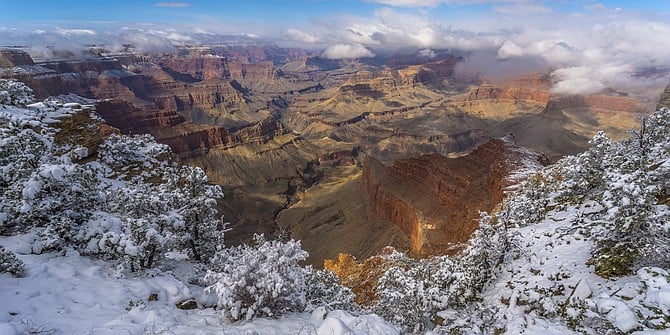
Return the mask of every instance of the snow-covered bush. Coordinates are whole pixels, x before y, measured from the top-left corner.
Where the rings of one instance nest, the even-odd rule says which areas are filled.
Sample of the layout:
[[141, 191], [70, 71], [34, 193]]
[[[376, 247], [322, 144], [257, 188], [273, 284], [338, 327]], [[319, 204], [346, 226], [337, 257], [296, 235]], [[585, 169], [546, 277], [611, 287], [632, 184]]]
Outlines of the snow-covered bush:
[[377, 292], [378, 302], [375, 306], [374, 311], [385, 319], [399, 325], [405, 326], [411, 331], [419, 331], [424, 330], [429, 307], [426, 300], [426, 291], [428, 282], [421, 280], [417, 274], [421, 270], [417, 267], [408, 270], [398, 267], [391, 267], [380, 279], [377, 288]]
[[31, 122], [27, 123], [9, 114], [0, 114], [0, 235], [12, 232], [25, 230], [29, 228], [20, 218], [21, 213], [24, 184], [35, 172], [37, 168], [48, 162], [51, 158], [52, 139], [45, 132], [41, 134], [29, 127]]
[[223, 245], [224, 225], [215, 216], [216, 212], [214, 208], [217, 198], [222, 196], [220, 188], [207, 183], [207, 178], [203, 171], [197, 168], [183, 167], [178, 170], [167, 168], [163, 171], [164, 182], [157, 184], [144, 182], [141, 177], [134, 178], [109, 191], [105, 202], [92, 220], [87, 223], [85, 236], [81, 237], [86, 252], [105, 256], [111, 258], [122, 258], [131, 270], [151, 268], [168, 253], [178, 253], [197, 261], [206, 261]]
[[56, 161], [40, 165], [28, 180], [24, 183], [22, 193], [22, 207], [16, 219], [33, 226], [44, 227], [51, 233], [49, 238], [56, 238], [67, 244], [73, 244], [72, 237], [77, 233], [73, 229], [84, 223], [101, 204], [106, 198], [100, 190], [104, 188], [99, 165], [94, 162], [87, 164], [73, 164], [68, 158], [60, 158]]
[[505, 227], [498, 219], [482, 213], [480, 219], [480, 229], [476, 231], [465, 250], [455, 257], [439, 256], [419, 261], [407, 267], [392, 267], [380, 278], [377, 288], [378, 300], [373, 310], [386, 319], [415, 332], [425, 330], [430, 323], [435, 323], [436, 313], [447, 308], [464, 308], [479, 300], [479, 294], [487, 283], [495, 279], [496, 267], [502, 263], [513, 248]]
[[327, 311], [332, 310], [359, 310], [354, 301], [355, 296], [350, 289], [340, 284], [338, 277], [328, 270], [315, 270], [310, 266], [305, 268], [305, 290], [307, 306], [306, 310], [313, 310], [320, 307], [325, 307]]
[[457, 259], [456, 272], [460, 272], [461, 276], [455, 281], [451, 288], [451, 292], [453, 292], [453, 302], [458, 304], [465, 305], [476, 298], [476, 295], [483, 289], [487, 282], [491, 281], [495, 276], [495, 268], [504, 261], [513, 249], [512, 236], [508, 236], [505, 224], [501, 219], [491, 217], [486, 213], [480, 213], [479, 228], [473, 235], [468, 246]]
[[[185, 225], [183, 221], [170, 205], [172, 200], [170, 193], [164, 191], [162, 185], [144, 183], [139, 177], [112, 191], [108, 196], [108, 200], [103, 209], [118, 220], [114, 230], [93, 229], [98, 235], [89, 237], [105, 242], [98, 250], [103, 254], [111, 256], [118, 255], [125, 259], [132, 270], [151, 268], [157, 260], [174, 245], [175, 232]], [[92, 227], [97, 227], [108, 220], [102, 217], [102, 221], [96, 220], [91, 223]], [[90, 247], [89, 251], [98, 251], [94, 247]]]
[[9, 273], [15, 276], [20, 276], [24, 273], [25, 269], [24, 264], [21, 260], [17, 258], [15, 254], [7, 250], [0, 244], [0, 273]]
[[629, 139], [621, 142], [612, 142], [604, 132], [599, 132], [591, 141], [592, 147], [583, 153], [565, 158], [540, 172], [536, 176], [519, 187], [517, 193], [507, 198], [503, 205], [504, 218], [508, 226], [524, 226], [540, 222], [548, 211], [592, 201], [600, 203], [605, 209], [581, 219], [581, 225], [594, 237], [596, 244], [591, 262], [595, 267], [598, 274], [604, 277], [615, 277], [633, 273], [635, 269], [644, 266], [670, 266], [670, 238], [667, 211], [659, 210], [659, 203], [667, 203], [670, 190], [670, 125], [670, 110], [664, 108], [642, 120], [642, 128]]
[[33, 90], [31, 89], [23, 83], [5, 79], [0, 79], [0, 104], [6, 105], [25, 106], [31, 103], [34, 99]]
[[205, 289], [218, 297], [218, 307], [229, 320], [249, 320], [255, 317], [275, 317], [291, 311], [303, 311], [306, 307], [305, 284], [305, 272], [298, 264], [307, 258], [307, 253], [301, 249], [300, 243], [292, 240], [287, 242], [275, 241], [266, 241], [262, 235], [256, 235], [256, 245], [252, 246], [245, 245], [223, 249], [215, 254], [211, 262], [211, 270], [207, 273], [205, 280], [212, 284]]
[[101, 144], [98, 151], [98, 160], [102, 163], [112, 168], [117, 177], [124, 179], [131, 179], [132, 177], [139, 176], [146, 180], [159, 181], [162, 173], [165, 169], [170, 167], [171, 150], [169, 146], [157, 143], [151, 135], [146, 134], [130, 136], [113, 134]]
[[[50, 100], [25, 107], [3, 105], [0, 114], [0, 234], [10, 234], [36, 228], [36, 238], [31, 251], [39, 253], [71, 247], [83, 253], [124, 260], [125, 265], [134, 270], [152, 267], [167, 253], [181, 253], [195, 260], [208, 260], [223, 242], [223, 224], [216, 218], [215, 201], [223, 195], [220, 188], [209, 184], [205, 174], [200, 168], [176, 167], [171, 160], [171, 151], [168, 146], [156, 143], [150, 135], [128, 136], [113, 135], [102, 144], [96, 161], [86, 162], [77, 161], [81, 150], [61, 147], [54, 139], [58, 131], [58, 118], [73, 113], [63, 102]], [[13, 90], [20, 91], [25, 86], [10, 84]]]
[[161, 185], [161, 189], [170, 197], [169, 203], [175, 214], [179, 216], [183, 222], [182, 226], [175, 226], [175, 248], [186, 253], [193, 259], [197, 261], [205, 261], [211, 258], [216, 251], [222, 246], [225, 229], [225, 224], [216, 216], [217, 212], [215, 206], [218, 198], [224, 197], [220, 186], [209, 184], [207, 176], [203, 170], [197, 167], [183, 166], [175, 172], [166, 169], [165, 177], [165, 183]]

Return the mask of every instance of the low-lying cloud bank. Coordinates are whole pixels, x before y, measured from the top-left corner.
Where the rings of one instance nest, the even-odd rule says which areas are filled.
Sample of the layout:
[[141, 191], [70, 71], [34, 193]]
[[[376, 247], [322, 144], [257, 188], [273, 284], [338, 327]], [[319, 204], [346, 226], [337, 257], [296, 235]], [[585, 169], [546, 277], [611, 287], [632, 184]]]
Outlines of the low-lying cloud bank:
[[445, 49], [466, 52], [466, 61], [458, 67], [462, 74], [496, 79], [539, 71], [551, 71], [555, 84], [552, 91], [556, 94], [590, 94], [600, 92], [608, 88], [643, 93], [650, 88], [658, 89], [670, 81], [670, 48], [664, 48], [670, 35], [670, 23], [645, 13], [630, 12], [596, 3], [590, 3], [576, 11], [569, 13], [557, 12], [539, 2], [530, 1], [452, 0], [369, 0], [397, 7], [430, 7], [445, 3], [497, 3], [487, 17], [456, 22], [445, 22], [431, 18], [429, 11], [386, 8], [376, 11], [373, 17], [344, 16], [328, 20], [315, 21], [312, 33], [323, 43], [355, 43], [372, 50], [412, 47], [422, 51], [421, 55], [430, 56], [430, 50]]
[[[324, 58], [341, 59], [373, 57], [377, 51], [414, 48], [422, 57], [433, 58], [436, 50], [452, 50], [466, 55], [465, 60], [457, 69], [462, 75], [478, 75], [485, 78], [502, 78], [540, 71], [550, 71], [555, 82], [553, 90], [554, 94], [591, 94], [610, 88], [617, 90], [643, 92], [651, 88], [658, 89], [670, 80], [670, 48], [665, 48], [670, 31], [670, 23], [648, 14], [629, 12], [592, 2], [570, 13], [558, 12], [546, 6], [547, 2], [502, 0], [367, 0], [390, 6], [378, 10], [369, 17], [350, 15], [314, 18], [308, 27], [266, 27], [265, 32], [249, 34], [237, 33], [238, 38], [250, 40], [277, 41], [281, 44], [322, 49]], [[48, 45], [63, 49], [74, 48], [92, 44], [103, 44], [109, 48], [122, 48], [124, 44], [132, 44], [141, 51], [172, 51], [175, 45], [195, 44], [213, 41], [226, 32], [210, 30], [211, 26], [170, 27], [142, 24], [133, 26], [99, 27], [40, 27], [29, 29], [12, 29], [0, 27], [0, 40], [6, 45], [32, 45], [38, 51]], [[444, 4], [493, 3], [493, 10], [478, 17], [446, 22], [431, 15], [432, 7]]]

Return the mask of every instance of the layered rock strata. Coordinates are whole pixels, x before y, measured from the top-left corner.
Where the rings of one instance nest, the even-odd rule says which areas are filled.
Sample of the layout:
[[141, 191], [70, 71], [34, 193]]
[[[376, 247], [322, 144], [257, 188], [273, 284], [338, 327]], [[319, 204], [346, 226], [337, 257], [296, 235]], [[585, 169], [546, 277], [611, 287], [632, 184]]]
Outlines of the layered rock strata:
[[[415, 158], [396, 161], [392, 166], [386, 167], [373, 160], [367, 161], [363, 170], [363, 185], [373, 212], [381, 218], [390, 222], [398, 227], [410, 238], [413, 252], [418, 255], [445, 254], [451, 246], [466, 242], [477, 227], [480, 211], [490, 211], [502, 200], [504, 188], [509, 185], [508, 177], [511, 172], [527, 162], [529, 157], [521, 157], [509, 144], [502, 140], [494, 139], [482, 145], [468, 155], [456, 158], [448, 158], [437, 154], [423, 155]], [[537, 163], [541, 156], [530, 157]]]

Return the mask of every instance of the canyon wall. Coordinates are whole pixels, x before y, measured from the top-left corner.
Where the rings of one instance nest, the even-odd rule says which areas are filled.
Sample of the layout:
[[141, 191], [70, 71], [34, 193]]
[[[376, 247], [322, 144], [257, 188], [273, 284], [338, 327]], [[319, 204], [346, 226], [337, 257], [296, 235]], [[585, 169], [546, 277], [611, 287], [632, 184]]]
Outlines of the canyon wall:
[[668, 85], [662, 93], [660, 97], [660, 99], [657, 105], [656, 109], [659, 109], [664, 107], [666, 108], [670, 108], [670, 85]]
[[537, 163], [542, 160], [540, 156], [524, 157], [509, 144], [502, 140], [494, 139], [480, 146], [468, 155], [456, 158], [448, 158], [437, 154], [424, 155], [414, 158], [396, 161], [392, 166], [386, 167], [373, 160], [366, 161], [363, 171], [363, 186], [368, 197], [373, 213], [397, 226], [411, 239], [413, 252], [419, 255], [442, 254], [448, 251], [450, 247], [467, 241], [474, 230], [478, 227], [479, 211], [490, 211], [502, 200], [504, 188], [510, 183], [506, 177], [529, 157]]

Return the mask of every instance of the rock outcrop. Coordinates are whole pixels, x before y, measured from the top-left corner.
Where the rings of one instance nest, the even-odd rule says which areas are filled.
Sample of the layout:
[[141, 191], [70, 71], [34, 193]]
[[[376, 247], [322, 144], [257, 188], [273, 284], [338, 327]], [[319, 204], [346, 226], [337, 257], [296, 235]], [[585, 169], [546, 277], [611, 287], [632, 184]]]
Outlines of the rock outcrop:
[[590, 96], [569, 96], [552, 98], [547, 104], [546, 109], [551, 109], [562, 110], [572, 108], [586, 108], [602, 112], [614, 114], [622, 112], [635, 112], [639, 113], [645, 110], [646, 106], [636, 99], [620, 96], [598, 95], [592, 95]]
[[338, 255], [337, 259], [328, 259], [324, 261], [324, 268], [334, 273], [339, 279], [341, 284], [352, 289], [352, 291], [355, 295], [355, 302], [362, 306], [372, 306], [376, 299], [376, 287], [379, 280], [389, 268], [394, 266], [407, 267], [401, 260], [392, 257], [396, 250], [390, 246], [382, 250], [379, 254], [363, 260], [359, 261], [351, 255], [342, 253]]
[[668, 85], [662, 93], [659, 101], [656, 108], [657, 110], [664, 107], [666, 108], [670, 108], [670, 85]]
[[195, 81], [218, 79], [226, 79], [230, 78], [230, 70], [227, 60], [223, 58], [213, 57], [206, 58], [172, 58], [163, 60], [158, 64], [170, 74], [177, 79], [188, 81], [188, 80]]
[[183, 133], [173, 136], [164, 136], [160, 137], [160, 142], [169, 145], [175, 153], [183, 157], [192, 157], [202, 155], [211, 149], [227, 149], [237, 145], [262, 143], [287, 132], [276, 119], [268, 118], [258, 123], [249, 125], [245, 127], [227, 129], [222, 127], [183, 127]]
[[119, 100], [101, 100], [96, 105], [97, 112], [105, 119], [107, 123], [127, 134], [149, 133], [156, 128], [169, 127], [175, 126], [186, 121], [180, 114], [173, 110], [167, 110], [140, 108], [127, 101]]
[[364, 189], [368, 196], [372, 211], [381, 218], [397, 226], [411, 239], [413, 252], [418, 255], [445, 254], [450, 247], [467, 241], [472, 233], [478, 226], [479, 211], [490, 211], [502, 200], [504, 188], [509, 184], [508, 175], [531, 159], [539, 163], [540, 156], [524, 157], [509, 144], [502, 140], [496, 139], [484, 144], [466, 156], [455, 158], [448, 158], [437, 154], [425, 155], [410, 159], [396, 161], [392, 166], [386, 167], [373, 160], [366, 161], [363, 172]]
[[21, 65], [34, 65], [32, 58], [25, 52], [21, 50], [15, 49], [0, 49], [0, 68], [10, 68], [15, 67]]
[[534, 102], [544, 104], [548, 102], [551, 95], [549, 91], [542, 89], [538, 89], [527, 87], [499, 87], [488, 85], [480, 85], [482, 86], [475, 87], [467, 94], [451, 100], [455, 104], [460, 104], [460, 106], [467, 106], [479, 100], [509, 100]]

